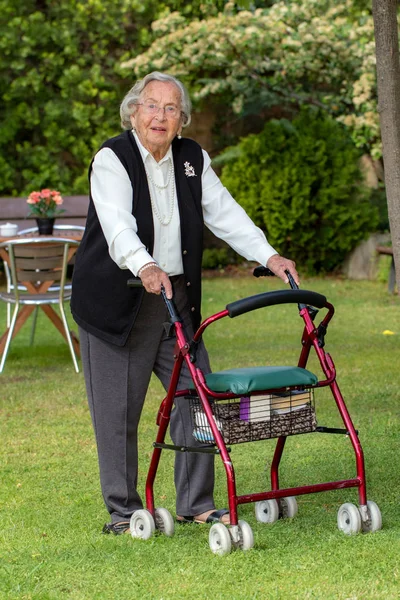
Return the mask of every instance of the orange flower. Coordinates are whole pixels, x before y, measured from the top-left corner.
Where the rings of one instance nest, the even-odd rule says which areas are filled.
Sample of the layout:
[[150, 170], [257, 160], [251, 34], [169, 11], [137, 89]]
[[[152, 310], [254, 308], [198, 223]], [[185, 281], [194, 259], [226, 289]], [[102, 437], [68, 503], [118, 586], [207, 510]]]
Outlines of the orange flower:
[[34, 191], [30, 193], [27, 199], [27, 202], [31, 207], [30, 215], [37, 217], [42, 217], [53, 218], [66, 211], [56, 208], [63, 203], [63, 199], [59, 191], [46, 188], [39, 191]]

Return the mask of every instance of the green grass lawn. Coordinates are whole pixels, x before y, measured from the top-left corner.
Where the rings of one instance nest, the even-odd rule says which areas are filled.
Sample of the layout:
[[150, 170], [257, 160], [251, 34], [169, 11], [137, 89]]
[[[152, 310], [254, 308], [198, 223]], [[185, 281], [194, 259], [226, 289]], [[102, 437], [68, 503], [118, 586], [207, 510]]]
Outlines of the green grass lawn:
[[[320, 599], [398, 599], [400, 595], [400, 479], [398, 463], [400, 434], [400, 307], [398, 297], [388, 295], [385, 283], [355, 282], [329, 278], [304, 280], [301, 287], [325, 294], [337, 309], [326, 338], [326, 349], [336, 362], [338, 382], [363, 445], [366, 466], [368, 498], [375, 501], [381, 509], [384, 527], [377, 533], [346, 536], [336, 528], [337, 510], [344, 501], [358, 504], [357, 490], [348, 489], [298, 497], [298, 516], [269, 525], [257, 523], [251, 503], [239, 507], [239, 516], [252, 526], [256, 546], [249, 552], [236, 551], [222, 558], [212, 554], [208, 544], [208, 526], [193, 525], [177, 526], [173, 538], [157, 534], [148, 541], [135, 540], [128, 536], [103, 536], [100, 531], [107, 518], [99, 487], [96, 450], [86, 400], [83, 374], [75, 375], [66, 344], [44, 315], [40, 315], [34, 347], [29, 347], [29, 325], [14, 339], [0, 384], [0, 599], [203, 600]], [[296, 364], [300, 349], [302, 322], [293, 304], [260, 310], [237, 318], [221, 320], [208, 330], [206, 340], [214, 369], [263, 364]], [[315, 434], [288, 437], [281, 468], [281, 485], [286, 487], [355, 477], [355, 462], [351, 444], [346, 436]], [[275, 440], [231, 446], [239, 494], [269, 489], [269, 467]], [[284, 287], [281, 282], [272, 279], [222, 278], [204, 280], [203, 317], [224, 308], [227, 302], [252, 294]], [[140, 487], [142, 492], [156, 430], [154, 420], [163, 393], [156, 379], [151, 384], [141, 424], [140, 451]], [[174, 516], [173, 452], [163, 452], [155, 489], [156, 505], [166, 507]], [[319, 425], [342, 426], [329, 390], [316, 392], [316, 408]], [[226, 479], [218, 457], [216, 496], [219, 507], [226, 506]], [[5, 307], [0, 305], [0, 320], [5, 328]], [[320, 375], [314, 359], [309, 367]], [[386, 329], [396, 335], [384, 335]]]

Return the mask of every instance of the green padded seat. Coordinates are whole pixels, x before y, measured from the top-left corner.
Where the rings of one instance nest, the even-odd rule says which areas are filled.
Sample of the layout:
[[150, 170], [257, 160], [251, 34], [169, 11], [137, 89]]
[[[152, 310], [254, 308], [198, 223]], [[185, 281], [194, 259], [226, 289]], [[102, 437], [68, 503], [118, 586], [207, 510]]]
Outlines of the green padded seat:
[[[240, 368], [211, 373], [205, 376], [207, 385], [212, 391], [222, 393], [227, 392], [231, 392], [238, 395], [244, 395], [264, 390], [281, 388], [289, 386], [311, 386], [318, 383], [318, 379], [316, 375], [309, 371], [300, 367], [278, 366], [274, 366], [266, 367], [262, 366], [260, 367]], [[195, 386], [191, 384], [191, 390]]]

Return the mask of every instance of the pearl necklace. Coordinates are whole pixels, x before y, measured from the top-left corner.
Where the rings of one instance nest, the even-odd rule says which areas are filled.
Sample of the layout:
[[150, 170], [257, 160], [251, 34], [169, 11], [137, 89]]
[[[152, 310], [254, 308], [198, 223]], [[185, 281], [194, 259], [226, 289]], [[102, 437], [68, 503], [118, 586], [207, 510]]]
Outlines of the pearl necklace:
[[165, 189], [168, 187], [173, 171], [173, 165], [171, 159], [168, 174], [167, 183], [164, 185], [159, 185], [153, 178], [146, 168], [145, 169], [148, 178], [153, 184], [156, 188], [161, 189]]
[[148, 186], [149, 188], [150, 199], [153, 213], [157, 218], [162, 225], [169, 225], [172, 219], [174, 209], [175, 191], [175, 187], [173, 173], [174, 167], [171, 160], [168, 175], [167, 182], [165, 185], [161, 185], [157, 184], [146, 168], [145, 170], [147, 176], [149, 180], [157, 189], [161, 190], [165, 190], [169, 186], [171, 181], [169, 200], [168, 206], [169, 206], [168, 214], [166, 219], [163, 218], [154, 199], [152, 194], [151, 185]]

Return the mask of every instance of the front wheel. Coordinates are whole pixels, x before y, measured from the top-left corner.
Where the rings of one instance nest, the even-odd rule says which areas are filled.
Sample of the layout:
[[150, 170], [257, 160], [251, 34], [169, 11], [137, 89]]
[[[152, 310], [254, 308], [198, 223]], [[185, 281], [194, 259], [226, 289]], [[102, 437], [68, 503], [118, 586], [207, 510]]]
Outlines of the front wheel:
[[209, 534], [209, 545], [213, 553], [222, 556], [230, 553], [232, 546], [231, 538], [228, 530], [223, 523], [215, 523], [211, 528]]
[[337, 519], [338, 528], [346, 534], [351, 535], [359, 533], [361, 529], [361, 517], [360, 513], [358, 509], [354, 504], [350, 503], [344, 503], [339, 509]]
[[172, 516], [168, 510], [164, 508], [155, 508], [155, 523], [156, 529], [165, 535], [169, 537], [173, 536], [174, 532], [174, 521]]
[[362, 530], [366, 533], [378, 531], [382, 528], [382, 518], [380, 510], [378, 506], [375, 502], [371, 501], [367, 501], [367, 508], [368, 518], [366, 521], [362, 520]]
[[253, 532], [249, 524], [246, 521], [240, 520], [238, 521], [239, 535], [239, 541], [238, 546], [241, 550], [246, 551], [251, 549], [254, 545], [254, 537]]
[[155, 531], [155, 523], [152, 514], [148, 511], [144, 509], [141, 509], [134, 512], [131, 517], [130, 522], [130, 532], [133, 538], [137, 538], [145, 540], [149, 539]]

